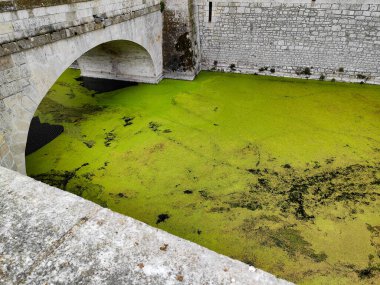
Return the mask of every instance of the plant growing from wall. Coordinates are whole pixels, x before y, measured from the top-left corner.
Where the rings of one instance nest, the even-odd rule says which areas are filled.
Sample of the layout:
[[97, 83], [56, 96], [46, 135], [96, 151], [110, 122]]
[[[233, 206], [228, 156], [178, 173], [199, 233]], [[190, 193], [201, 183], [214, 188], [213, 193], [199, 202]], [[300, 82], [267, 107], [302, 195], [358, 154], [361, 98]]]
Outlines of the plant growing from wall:
[[259, 67], [259, 72], [263, 72], [268, 70], [268, 67], [261, 67], [260, 69]]
[[311, 68], [307, 67], [303, 68], [297, 68], [296, 73], [298, 75], [305, 75], [310, 76], [311, 74]]
[[218, 61], [215, 60], [213, 63], [213, 68], [212, 66], [211, 71], [216, 71], [217, 69]]
[[361, 74], [357, 74], [357, 78], [365, 81], [365, 82], [370, 79], [370, 76], [368, 76]]
[[236, 65], [234, 64], [230, 64], [230, 66], [229, 67], [232, 72], [236, 71]]
[[192, 43], [188, 32], [186, 32], [179, 37], [177, 42], [175, 46], [175, 48], [177, 52], [181, 52], [182, 54], [179, 58], [179, 63], [182, 68], [183, 71], [193, 70], [195, 65], [194, 55], [192, 47]]
[[305, 67], [304, 71], [303, 69], [303, 74], [306, 75], [311, 75], [311, 69], [309, 67]]
[[272, 74], [275, 73], [275, 68], [271, 68], [270, 71]]
[[321, 74], [319, 78], [319, 80], [324, 81], [326, 77], [324, 74]]
[[160, 3], [160, 10], [162, 13], [165, 9], [165, 3], [166, 2], [162, 1]]
[[343, 67], [339, 67], [338, 72], [342, 72], [340, 73], [344, 72], [344, 68]]

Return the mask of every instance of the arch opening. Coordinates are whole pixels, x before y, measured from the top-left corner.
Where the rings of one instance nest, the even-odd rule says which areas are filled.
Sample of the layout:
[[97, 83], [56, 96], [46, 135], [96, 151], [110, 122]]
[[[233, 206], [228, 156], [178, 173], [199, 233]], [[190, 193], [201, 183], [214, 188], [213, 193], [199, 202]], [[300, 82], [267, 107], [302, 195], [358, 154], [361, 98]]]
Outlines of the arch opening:
[[[142, 46], [133, 41], [123, 40], [114, 40], [99, 45], [87, 51], [73, 62], [70, 67], [80, 70], [80, 76], [77, 80], [83, 81], [82, 85], [87, 88], [99, 92], [107, 92], [137, 84], [138, 83], [146, 83], [157, 84], [161, 79], [161, 74], [157, 74], [156, 68], [153, 60], [149, 52]], [[41, 122], [39, 117], [34, 114], [29, 126], [25, 150], [26, 156], [36, 151], [49, 143], [60, 135], [64, 130], [63, 125], [52, 125], [45, 122]], [[45, 97], [50, 91], [41, 98], [41, 103]]]
[[80, 68], [82, 77], [87, 78], [98, 78], [133, 82], [156, 83], [160, 80], [160, 75], [156, 74], [154, 63], [149, 53], [145, 48], [138, 44], [130, 41], [121, 40], [117, 40], [102, 44], [90, 50], [84, 54], [77, 60], [79, 69]]

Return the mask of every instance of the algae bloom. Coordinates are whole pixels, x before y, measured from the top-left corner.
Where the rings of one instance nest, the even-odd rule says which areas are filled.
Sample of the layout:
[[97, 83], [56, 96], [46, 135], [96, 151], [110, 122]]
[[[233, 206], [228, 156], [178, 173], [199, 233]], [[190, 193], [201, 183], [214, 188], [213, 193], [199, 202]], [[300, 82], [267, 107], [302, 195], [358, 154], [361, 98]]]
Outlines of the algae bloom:
[[84, 88], [75, 78], [79, 77], [79, 71], [67, 70], [50, 90], [36, 113], [42, 123], [64, 126], [64, 132], [57, 138], [39, 150], [27, 156], [27, 171], [30, 176], [152, 225], [221, 253], [263, 269], [291, 281], [304, 284], [380, 284], [380, 86], [298, 80], [259, 76], [203, 72], [192, 82], [164, 80], [158, 85], [141, 84], [112, 92], [97, 94]]

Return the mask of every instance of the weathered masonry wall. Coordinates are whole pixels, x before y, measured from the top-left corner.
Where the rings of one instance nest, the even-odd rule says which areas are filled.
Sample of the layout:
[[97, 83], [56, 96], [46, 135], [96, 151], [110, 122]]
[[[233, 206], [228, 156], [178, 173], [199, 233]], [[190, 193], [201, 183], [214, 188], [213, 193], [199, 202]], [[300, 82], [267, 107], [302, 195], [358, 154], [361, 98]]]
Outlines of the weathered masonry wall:
[[[0, 165], [25, 173], [25, 148], [30, 122], [40, 102], [57, 79], [73, 62], [90, 50], [102, 44], [122, 41], [130, 43], [119, 58], [131, 60], [131, 55], [145, 56], [140, 63], [145, 67], [143, 76], [139, 79], [156, 81], [162, 77], [162, 15], [160, 11], [160, 0], [137, 0], [133, 1], [117, 0], [97, 0], [54, 6], [12, 11], [0, 12], [0, 161]], [[126, 69], [121, 66], [115, 66], [127, 76], [137, 74], [136, 70]]]
[[271, 74], [271, 68], [274, 75], [299, 76], [295, 73], [304, 73], [306, 67], [311, 68], [312, 77], [319, 78], [322, 73], [329, 79], [333, 78], [337, 80], [358, 81], [362, 80], [375, 83], [380, 83], [380, 1], [376, 0], [306, 0], [238, 0], [230, 1], [216, 0], [212, 1], [212, 19], [209, 23], [209, 1], [197, 0], [198, 17], [200, 32], [203, 69], [223, 69], [229, 72], [231, 64], [236, 65], [236, 69], [242, 72]]
[[163, 11], [164, 15], [163, 34], [163, 50], [165, 77], [169, 78], [186, 79], [192, 80], [200, 70], [200, 48], [198, 34], [197, 17], [194, 0], [179, 1], [177, 0], [165, 0], [163, 2], [165, 6]]

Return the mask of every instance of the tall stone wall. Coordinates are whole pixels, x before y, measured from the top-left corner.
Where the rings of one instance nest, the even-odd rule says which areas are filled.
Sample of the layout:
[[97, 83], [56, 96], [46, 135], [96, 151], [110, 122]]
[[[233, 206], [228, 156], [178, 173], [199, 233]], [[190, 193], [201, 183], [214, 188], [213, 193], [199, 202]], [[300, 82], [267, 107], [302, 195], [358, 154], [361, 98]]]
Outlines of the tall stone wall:
[[179, 1], [177, 0], [165, 0], [163, 9], [164, 16], [163, 43], [163, 50], [165, 77], [183, 79], [193, 79], [200, 69], [200, 50], [198, 34], [197, 18], [194, 0]]
[[200, 30], [203, 69], [222, 69], [229, 71], [236, 65], [237, 71], [253, 73], [265, 73], [277, 75], [296, 76], [308, 73], [306, 68], [310, 68], [313, 77], [318, 78], [323, 74], [329, 79], [334, 78], [338, 80], [380, 82], [380, 2], [375, 0], [306, 0], [238, 0], [230, 1], [216, 0], [212, 1], [212, 19], [209, 23], [209, 1], [197, 0], [198, 18]]

